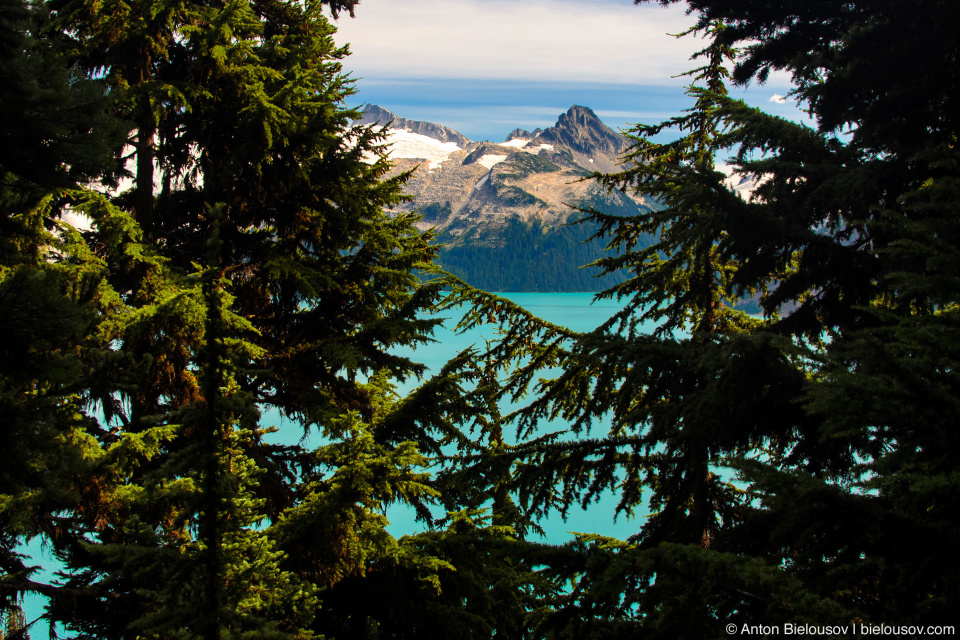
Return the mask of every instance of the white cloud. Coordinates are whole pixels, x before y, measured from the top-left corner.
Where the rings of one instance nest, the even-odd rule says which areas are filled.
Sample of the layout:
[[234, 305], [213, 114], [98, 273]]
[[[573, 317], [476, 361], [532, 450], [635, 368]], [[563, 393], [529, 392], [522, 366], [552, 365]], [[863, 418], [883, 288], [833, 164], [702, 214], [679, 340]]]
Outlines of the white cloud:
[[782, 104], [786, 102], [786, 98], [783, 96], [775, 93], [770, 97], [769, 102], [772, 102]]
[[349, 44], [353, 54], [344, 65], [355, 77], [388, 78], [488, 78], [646, 84], [684, 84], [689, 80], [671, 78], [691, 67], [690, 54], [702, 48], [704, 42], [694, 37], [675, 38], [667, 34], [683, 32], [692, 22], [681, 4], [666, 8], [651, 4], [635, 6], [628, 0], [589, 2], [566, 0], [431, 0], [362, 0], [354, 18], [340, 17], [336, 41]]

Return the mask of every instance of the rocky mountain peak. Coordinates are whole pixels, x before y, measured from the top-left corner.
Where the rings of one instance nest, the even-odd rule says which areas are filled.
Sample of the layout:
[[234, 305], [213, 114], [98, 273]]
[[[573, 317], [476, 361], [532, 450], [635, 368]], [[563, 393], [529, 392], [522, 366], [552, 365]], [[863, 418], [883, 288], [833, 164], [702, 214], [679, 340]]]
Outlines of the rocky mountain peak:
[[490, 290], [527, 290], [533, 283], [544, 290], [590, 290], [600, 282], [578, 266], [597, 260], [603, 253], [602, 245], [594, 243], [589, 251], [579, 242], [593, 233], [585, 228], [566, 226], [571, 217], [579, 217], [576, 207], [593, 207], [613, 215], [636, 215], [645, 205], [640, 197], [615, 191], [610, 192], [594, 180], [583, 180], [592, 173], [612, 173], [622, 169], [619, 159], [628, 141], [603, 124], [592, 110], [576, 105], [560, 116], [555, 125], [545, 130], [515, 128], [503, 142], [484, 141], [470, 142], [448, 127], [404, 119], [384, 108], [371, 105], [365, 111], [361, 123], [393, 123], [385, 134], [392, 175], [408, 173], [404, 189], [412, 198], [394, 205], [392, 212], [418, 212], [420, 229], [433, 228], [443, 246], [439, 262], [452, 272]]
[[377, 105], [367, 104], [362, 111], [362, 116], [360, 120], [356, 121], [356, 124], [375, 124], [384, 125], [391, 122], [403, 119], [398, 116], [391, 111]]
[[505, 142], [515, 139], [528, 140], [532, 139], [542, 132], [542, 129], [538, 128], [531, 132], [521, 128], [516, 128], [507, 135]]
[[354, 123], [360, 125], [371, 124], [386, 125], [391, 123], [392, 128], [403, 130], [433, 138], [442, 142], [453, 142], [463, 149], [472, 142], [464, 135], [448, 127], [433, 123], [406, 119], [398, 116], [392, 112], [377, 105], [367, 104], [363, 111], [361, 119]]
[[588, 156], [600, 154], [615, 158], [626, 150], [628, 142], [625, 137], [606, 126], [590, 108], [574, 104], [566, 113], [560, 115], [555, 126], [539, 132], [533, 142], [543, 144], [561, 145]]

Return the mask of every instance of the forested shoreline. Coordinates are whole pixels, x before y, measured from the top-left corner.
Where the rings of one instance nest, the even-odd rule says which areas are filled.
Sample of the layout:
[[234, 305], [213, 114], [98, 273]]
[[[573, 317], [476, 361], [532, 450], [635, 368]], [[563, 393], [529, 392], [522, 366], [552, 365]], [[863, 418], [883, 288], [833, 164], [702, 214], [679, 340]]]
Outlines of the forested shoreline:
[[[704, 43], [689, 72], [691, 108], [659, 125], [637, 125], [623, 172], [591, 177], [611, 190], [633, 191], [663, 206], [625, 216], [584, 209], [584, 227], [610, 250], [594, 266], [618, 277], [600, 297], [620, 300], [623, 310], [591, 332], [554, 325], [438, 269], [435, 237], [417, 230], [415, 214], [387, 215], [401, 199], [405, 174], [390, 179], [382, 129], [354, 126], [347, 48], [334, 43], [334, 18], [364, 20], [358, 1], [48, 0], [0, 0], [0, 77], [3, 81], [0, 243], [0, 541], [0, 638], [27, 638], [30, 630], [20, 608], [24, 594], [41, 594], [52, 631], [78, 638], [438, 638], [718, 638], [806, 624], [816, 629], [954, 628], [960, 600], [960, 568], [953, 546], [960, 533], [960, 378], [960, 200], [958, 3], [879, 0], [762, 3], [688, 0], [692, 37]], [[626, 541], [585, 533], [566, 545], [541, 543], [538, 519], [586, 504], [612, 489], [622, 514], [650, 513]], [[453, 355], [442, 370], [427, 375], [414, 347], [430, 342], [441, 310], [465, 311], [460, 327], [496, 324], [500, 337]], [[728, 96], [729, 86], [764, 81], [773, 72], [789, 74], [810, 125], [776, 118]], [[387, 532], [386, 507], [398, 502], [417, 510], [425, 531], [398, 539]], [[47, 583], [18, 548], [39, 539], [65, 567]], [[316, 437], [286, 446], [270, 442], [269, 411]], [[760, 179], [749, 200], [726, 188], [720, 162]], [[727, 301], [755, 299], [763, 313], [749, 315]], [[569, 425], [561, 434], [539, 429], [554, 418]], [[401, 396], [396, 385], [411, 380], [418, 386]]]
[[517, 217], [509, 219], [501, 226], [494, 229], [474, 228], [467, 238], [448, 238], [442, 232], [438, 238], [440, 246], [437, 262], [442, 268], [474, 287], [491, 292], [595, 292], [604, 290], [628, 278], [625, 272], [603, 274], [599, 268], [587, 266], [605, 254], [600, 243], [590, 242], [590, 237], [599, 227], [585, 223], [577, 223], [581, 216], [572, 212], [567, 226], [547, 226], [536, 221], [524, 221]]

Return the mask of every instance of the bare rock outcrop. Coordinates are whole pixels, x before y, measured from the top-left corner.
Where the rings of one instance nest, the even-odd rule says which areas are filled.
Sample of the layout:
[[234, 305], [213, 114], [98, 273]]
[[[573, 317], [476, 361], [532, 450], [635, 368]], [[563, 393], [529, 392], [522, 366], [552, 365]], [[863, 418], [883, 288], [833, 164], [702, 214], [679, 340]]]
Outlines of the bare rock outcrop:
[[398, 116], [392, 112], [376, 105], [367, 105], [364, 110], [362, 118], [354, 123], [359, 125], [372, 124], [385, 125], [389, 124], [393, 128], [405, 130], [436, 139], [442, 142], [453, 142], [462, 148], [466, 148], [471, 142], [470, 140], [455, 130], [445, 126], [429, 122], [410, 120]]

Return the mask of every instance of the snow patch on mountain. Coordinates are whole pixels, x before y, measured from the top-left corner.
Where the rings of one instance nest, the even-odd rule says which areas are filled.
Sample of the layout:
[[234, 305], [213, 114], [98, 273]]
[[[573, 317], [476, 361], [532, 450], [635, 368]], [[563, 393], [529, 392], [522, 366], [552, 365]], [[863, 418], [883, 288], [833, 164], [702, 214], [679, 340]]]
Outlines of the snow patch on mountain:
[[485, 168], [490, 169], [495, 165], [506, 160], [507, 156], [506, 155], [490, 154], [485, 154], [476, 162]]
[[528, 148], [524, 147], [519, 150], [536, 155], [542, 150], [553, 150], [554, 146], [550, 144], [542, 144], [532, 147]]
[[503, 143], [499, 143], [499, 146], [512, 147], [522, 151], [536, 155], [542, 150], [553, 150], [554, 146], [551, 144], [541, 144], [529, 147], [527, 146], [531, 141], [531, 140], [519, 138], [514, 138]]
[[726, 187], [748, 201], [753, 197], [755, 189], [769, 179], [769, 176], [758, 176], [751, 174], [744, 175], [735, 172], [735, 168], [731, 165], [723, 164], [718, 164], [714, 168], [728, 176], [723, 182]]
[[443, 142], [427, 136], [400, 129], [389, 129], [387, 134], [386, 143], [389, 147], [388, 155], [392, 158], [397, 159], [407, 158], [420, 159], [429, 162], [428, 169], [435, 169], [453, 153], [462, 150], [455, 142]]

